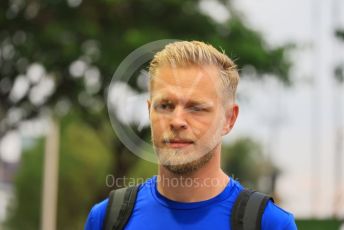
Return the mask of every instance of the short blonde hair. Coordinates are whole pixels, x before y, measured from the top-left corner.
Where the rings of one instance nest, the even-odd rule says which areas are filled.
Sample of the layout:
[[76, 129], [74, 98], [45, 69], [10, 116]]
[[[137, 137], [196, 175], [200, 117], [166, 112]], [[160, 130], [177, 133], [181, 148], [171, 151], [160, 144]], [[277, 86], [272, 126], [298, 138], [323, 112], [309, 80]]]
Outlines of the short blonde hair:
[[235, 99], [236, 90], [239, 80], [239, 76], [238, 72], [237, 67], [233, 61], [223, 52], [225, 51], [220, 52], [211, 45], [198, 41], [180, 41], [166, 45], [164, 49], [157, 53], [155, 55], [149, 66], [150, 85], [152, 86], [153, 79], [156, 74], [158, 68], [162, 66], [167, 64], [171, 66], [182, 67], [189, 65], [212, 65], [216, 66], [219, 70], [219, 75], [224, 87], [223, 88], [226, 96], [230, 98]]

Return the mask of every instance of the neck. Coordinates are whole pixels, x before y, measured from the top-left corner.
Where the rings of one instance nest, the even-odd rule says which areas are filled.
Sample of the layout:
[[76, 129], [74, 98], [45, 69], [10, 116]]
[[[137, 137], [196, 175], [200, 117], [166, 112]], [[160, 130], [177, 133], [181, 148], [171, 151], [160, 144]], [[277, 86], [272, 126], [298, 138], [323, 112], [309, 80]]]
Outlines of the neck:
[[218, 146], [215, 150], [213, 157], [201, 168], [194, 172], [190, 174], [184, 175], [177, 175], [171, 172], [163, 166], [159, 164], [159, 168], [157, 184], [157, 188], [160, 194], [172, 200], [183, 202], [194, 202], [207, 200], [217, 195], [222, 192], [227, 185], [229, 181], [229, 177], [224, 173], [220, 166], [220, 152], [221, 146]]

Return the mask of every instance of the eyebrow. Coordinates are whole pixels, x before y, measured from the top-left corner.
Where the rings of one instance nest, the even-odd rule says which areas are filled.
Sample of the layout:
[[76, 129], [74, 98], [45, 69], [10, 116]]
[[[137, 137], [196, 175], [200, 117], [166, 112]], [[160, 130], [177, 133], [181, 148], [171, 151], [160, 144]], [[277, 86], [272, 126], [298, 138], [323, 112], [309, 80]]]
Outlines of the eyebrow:
[[190, 100], [191, 101], [187, 101], [186, 104], [187, 105], [201, 105], [201, 106], [209, 108], [212, 107], [213, 103], [209, 103], [204, 101], [200, 101]]
[[[200, 105], [204, 107], [209, 108], [213, 107], [213, 103], [211, 103], [201, 100], [187, 100], [185, 103], [185, 105]], [[173, 98], [172, 99], [163, 97], [164, 96], [158, 96], [153, 100], [156, 101], [160, 102], [169, 101], [174, 102], [177, 100]]]

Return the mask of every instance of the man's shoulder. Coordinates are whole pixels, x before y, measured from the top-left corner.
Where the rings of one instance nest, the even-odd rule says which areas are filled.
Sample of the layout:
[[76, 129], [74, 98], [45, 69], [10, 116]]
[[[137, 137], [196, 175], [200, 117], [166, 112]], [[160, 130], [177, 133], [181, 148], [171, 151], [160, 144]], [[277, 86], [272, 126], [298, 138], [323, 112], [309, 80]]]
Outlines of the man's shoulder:
[[290, 213], [284, 210], [271, 201], [270, 200], [267, 204], [267, 205], [263, 214], [262, 221], [262, 229], [266, 229], [287, 230], [292, 230], [297, 229], [294, 218], [294, 216]]
[[109, 198], [107, 198], [102, 201], [94, 205], [92, 209], [95, 212], [93, 213], [99, 214], [99, 215], [103, 213], [105, 214], [106, 209], [109, 201]]
[[[91, 209], [87, 218], [85, 226], [85, 230], [89, 230], [102, 229], [106, 214], [107, 208], [109, 204], [109, 197], [94, 205]], [[146, 184], [149, 182], [145, 182], [145, 183], [139, 185], [138, 188], [138, 192], [140, 191], [144, 184]]]
[[109, 200], [108, 198], [94, 205], [91, 210], [88, 216], [85, 226], [85, 230], [101, 229], [103, 224]]

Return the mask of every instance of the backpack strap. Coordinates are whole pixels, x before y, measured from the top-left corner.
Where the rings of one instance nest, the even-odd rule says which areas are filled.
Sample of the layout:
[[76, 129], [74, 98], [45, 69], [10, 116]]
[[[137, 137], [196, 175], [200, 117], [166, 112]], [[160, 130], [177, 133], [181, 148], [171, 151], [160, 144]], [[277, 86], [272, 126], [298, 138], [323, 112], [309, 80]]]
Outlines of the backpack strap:
[[273, 199], [269, 196], [252, 190], [244, 189], [239, 195], [233, 207], [231, 221], [232, 230], [261, 230], [261, 222], [264, 211], [268, 201], [271, 200], [273, 203]]
[[110, 192], [109, 198], [109, 202], [107, 207], [106, 214], [103, 226], [103, 230], [120, 230], [124, 228], [129, 219], [133, 209], [135, 203], [139, 185], [135, 186], [117, 189]]

